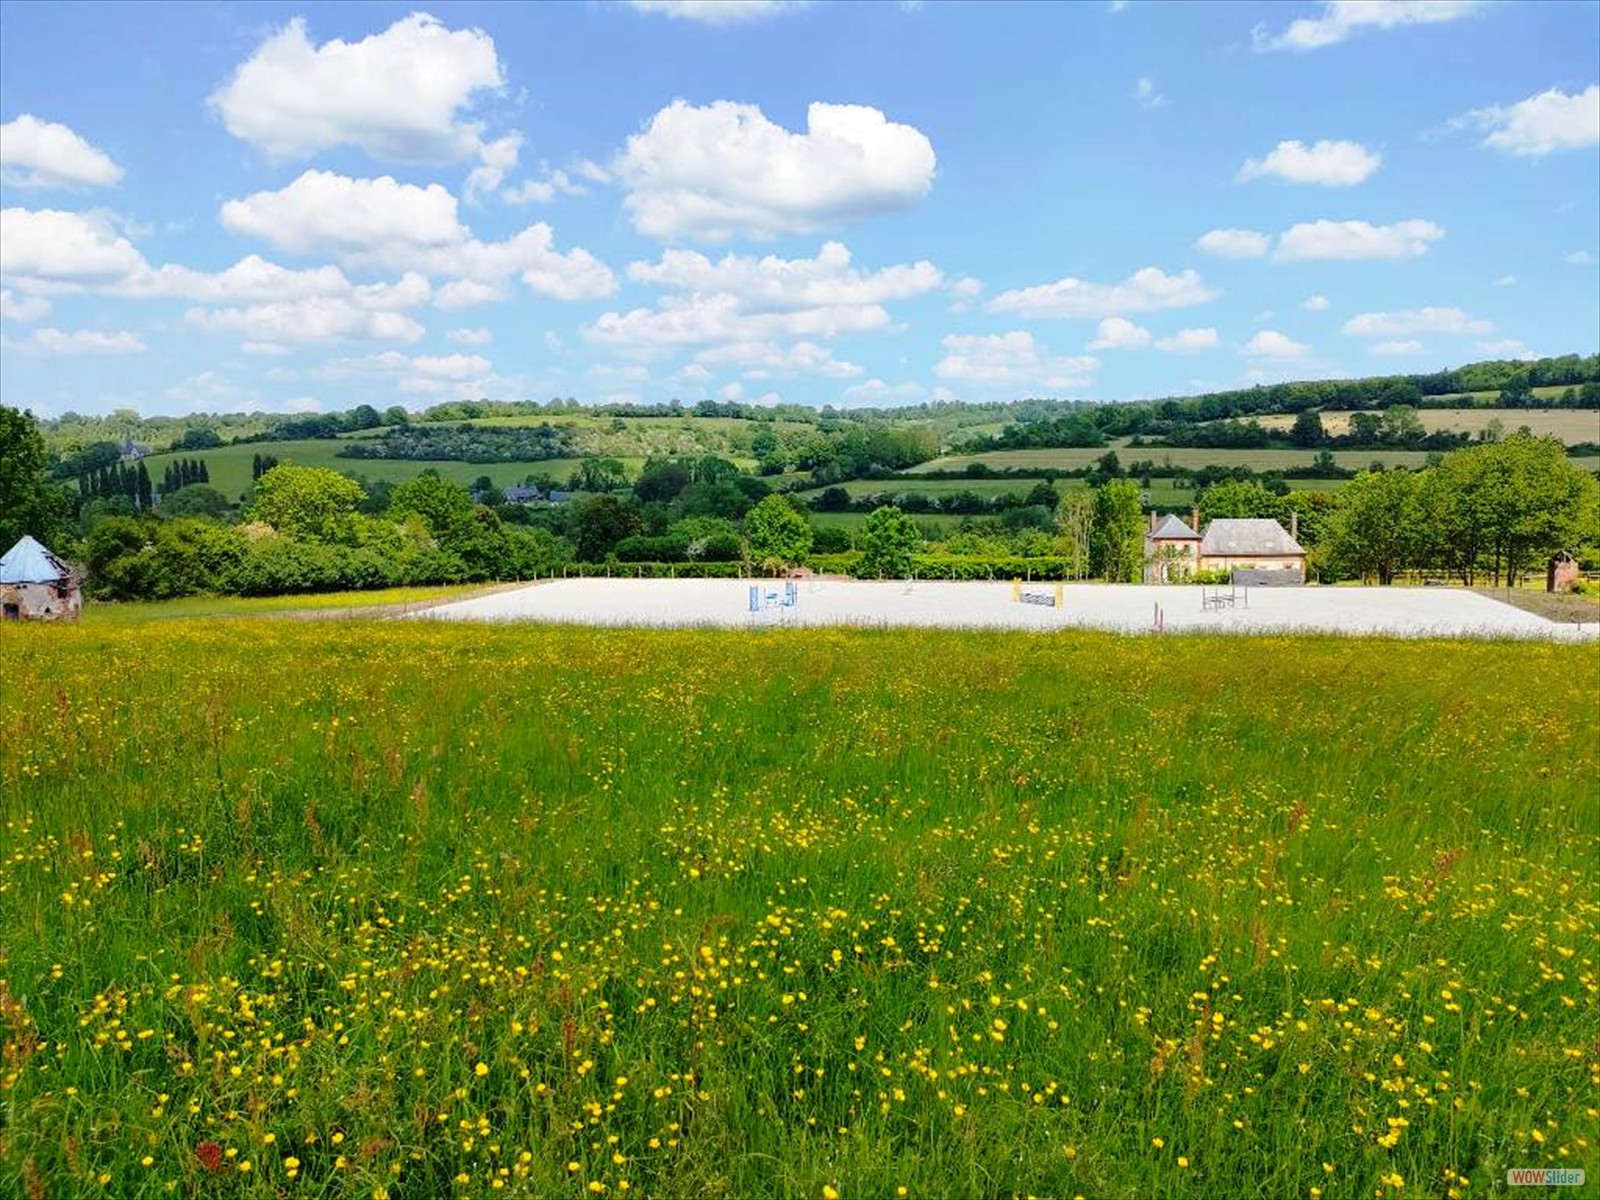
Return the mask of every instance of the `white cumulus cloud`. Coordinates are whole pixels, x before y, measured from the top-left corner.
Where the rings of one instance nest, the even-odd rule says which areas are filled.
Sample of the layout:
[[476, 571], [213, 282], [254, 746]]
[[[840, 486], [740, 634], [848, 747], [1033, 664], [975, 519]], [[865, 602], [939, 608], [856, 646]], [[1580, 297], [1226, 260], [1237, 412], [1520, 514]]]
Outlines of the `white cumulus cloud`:
[[988, 303], [987, 308], [993, 312], [1014, 313], [1031, 318], [1100, 318], [1111, 315], [1194, 306], [1212, 300], [1219, 294], [1205, 285], [1193, 269], [1171, 274], [1154, 267], [1144, 267], [1119, 284], [1099, 284], [1069, 277], [1047, 284], [1003, 292]]
[[1349, 319], [1343, 327], [1345, 333], [1358, 336], [1399, 338], [1421, 334], [1485, 334], [1493, 331], [1494, 325], [1487, 320], [1475, 317], [1460, 308], [1427, 306], [1415, 309], [1361, 313]]
[[452, 342], [462, 345], [487, 345], [493, 341], [493, 335], [489, 330], [478, 328], [459, 328], [449, 332], [447, 336]]
[[52, 304], [47, 298], [40, 296], [26, 296], [18, 295], [8, 288], [0, 288], [0, 319], [23, 321], [38, 320], [49, 313]]
[[1092, 356], [1058, 356], [1051, 353], [1025, 330], [993, 335], [947, 335], [941, 340], [945, 353], [933, 369], [937, 377], [948, 382], [988, 390], [1004, 388], [1011, 391], [1052, 392], [1079, 390], [1089, 386], [1100, 361]]
[[214, 309], [192, 308], [185, 314], [188, 321], [198, 328], [216, 332], [233, 332], [253, 342], [292, 344], [340, 340], [384, 340], [414, 342], [423, 337], [423, 326], [401, 312], [369, 309], [344, 297], [318, 297], [296, 301]]
[[65, 125], [41, 120], [25, 113], [0, 126], [0, 181], [12, 186], [33, 187], [111, 186], [121, 181], [124, 172], [109, 156]]
[[1253, 259], [1265, 256], [1270, 249], [1271, 239], [1269, 235], [1257, 231], [1242, 229], [1217, 229], [1205, 233], [1195, 243], [1195, 247], [1203, 252], [1225, 259]]
[[1239, 171], [1239, 179], [1244, 182], [1269, 175], [1289, 182], [1332, 186], [1350, 186], [1361, 183], [1375, 172], [1381, 164], [1381, 156], [1354, 141], [1324, 139], [1309, 146], [1298, 140], [1281, 140], [1272, 151], [1262, 158], [1248, 158]]
[[1542, 157], [1556, 151], [1589, 148], [1600, 144], [1600, 84], [1593, 84], [1580, 93], [1568, 94], [1553, 88], [1509, 106], [1492, 106], [1466, 113], [1454, 124], [1473, 126], [1486, 131], [1484, 146], [1520, 157]]
[[78, 330], [64, 331], [49, 327], [38, 329], [20, 344], [23, 349], [50, 355], [69, 355], [94, 354], [113, 355], [144, 352], [148, 347], [135, 333], [124, 331], [109, 332], [90, 330]]
[[0, 211], [0, 275], [77, 283], [124, 277], [144, 266], [144, 258], [129, 240], [114, 229], [108, 220], [89, 214], [43, 209], [6, 208]]
[[1110, 317], [1099, 322], [1096, 338], [1088, 343], [1088, 349], [1094, 350], [1132, 348], [1138, 348], [1150, 344], [1151, 336], [1149, 331], [1124, 318]]
[[1309, 345], [1293, 340], [1283, 333], [1273, 330], [1260, 330], [1241, 349], [1240, 353], [1247, 357], [1278, 360], [1302, 358], [1309, 354], [1311, 349]]
[[536, 294], [564, 300], [603, 298], [615, 291], [616, 281], [609, 268], [581, 247], [563, 253], [555, 248], [553, 231], [547, 223], [536, 223], [504, 241], [487, 243], [475, 238], [459, 219], [455, 197], [437, 183], [424, 187], [399, 183], [389, 176], [362, 180], [312, 169], [282, 189], [224, 203], [221, 218], [226, 227], [293, 252], [329, 251], [354, 268], [399, 270], [471, 282], [472, 287], [441, 287], [438, 302], [442, 308], [458, 308], [505, 298], [507, 279], [516, 274]]
[[1158, 339], [1154, 344], [1158, 350], [1179, 353], [1191, 353], [1214, 348], [1219, 344], [1219, 336], [1216, 328], [1185, 328], [1170, 337]]
[[1445, 230], [1430, 221], [1412, 219], [1381, 226], [1358, 220], [1341, 221], [1321, 220], [1297, 224], [1280, 235], [1274, 257], [1280, 261], [1346, 260], [1394, 260], [1418, 257], [1425, 253], [1430, 243], [1445, 236]]
[[478, 153], [481, 146], [481, 125], [460, 119], [478, 93], [498, 91], [504, 82], [493, 39], [480, 29], [451, 30], [426, 13], [413, 13], [381, 32], [351, 43], [336, 38], [316, 47], [309, 38], [304, 18], [293, 18], [285, 28], [267, 38], [209, 100], [231, 133], [275, 158], [303, 158], [337, 146], [355, 145], [377, 160], [411, 164], [456, 162]]
[[1384, 30], [1413, 25], [1447, 22], [1467, 15], [1483, 6], [1484, 0], [1325, 0], [1321, 16], [1293, 20], [1281, 33], [1273, 33], [1264, 25], [1257, 25], [1252, 36], [1257, 51], [1287, 50], [1304, 51], [1341, 43], [1361, 30]]
[[838, 305], [866, 305], [908, 299], [936, 290], [943, 284], [943, 274], [929, 261], [898, 265], [867, 272], [853, 266], [851, 252], [844, 244], [834, 241], [823, 244], [815, 258], [786, 259], [774, 256], [727, 255], [716, 261], [694, 251], [667, 250], [656, 263], [635, 262], [626, 269], [630, 279], [680, 292], [732, 294], [750, 309], [796, 309]]
[[721, 100], [700, 108], [679, 100], [658, 112], [641, 132], [630, 137], [611, 169], [627, 191], [625, 205], [638, 232], [661, 239], [692, 237], [716, 241], [739, 235], [763, 238], [813, 232], [879, 212], [905, 209], [925, 195], [932, 185], [937, 160], [930, 140], [916, 128], [892, 122], [876, 108], [815, 102], [809, 106], [806, 132], [791, 132], [772, 122], [755, 106]]
[[1325, 311], [1330, 308], [1330, 303], [1325, 296], [1319, 294], [1308, 297], [1302, 304], [1302, 308], [1308, 311]]

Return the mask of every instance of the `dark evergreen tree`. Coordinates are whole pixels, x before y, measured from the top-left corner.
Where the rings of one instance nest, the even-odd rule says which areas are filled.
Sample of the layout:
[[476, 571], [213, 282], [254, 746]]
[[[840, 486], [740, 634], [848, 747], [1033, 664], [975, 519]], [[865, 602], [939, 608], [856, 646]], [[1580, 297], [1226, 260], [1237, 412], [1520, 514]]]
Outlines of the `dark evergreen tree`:
[[141, 510], [147, 510], [152, 507], [153, 499], [152, 482], [145, 464], [141, 461], [138, 466], [136, 474], [136, 503]]

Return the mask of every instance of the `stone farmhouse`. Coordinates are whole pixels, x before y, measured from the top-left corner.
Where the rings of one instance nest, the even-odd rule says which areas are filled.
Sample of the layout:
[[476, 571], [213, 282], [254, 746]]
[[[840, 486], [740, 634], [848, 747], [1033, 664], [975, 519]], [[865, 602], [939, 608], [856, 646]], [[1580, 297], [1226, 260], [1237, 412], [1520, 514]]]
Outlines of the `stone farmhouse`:
[[1292, 514], [1289, 531], [1274, 519], [1214, 519], [1198, 532], [1198, 510], [1192, 510], [1189, 524], [1173, 513], [1165, 516], [1152, 512], [1144, 541], [1145, 583], [1179, 582], [1197, 572], [1221, 570], [1250, 572], [1253, 583], [1301, 583], [1305, 580], [1306, 552], [1298, 541], [1298, 514]]
[[65, 562], [32, 537], [24, 535], [0, 560], [0, 620], [40, 619], [44, 620], [77, 619], [82, 607], [81, 582]]

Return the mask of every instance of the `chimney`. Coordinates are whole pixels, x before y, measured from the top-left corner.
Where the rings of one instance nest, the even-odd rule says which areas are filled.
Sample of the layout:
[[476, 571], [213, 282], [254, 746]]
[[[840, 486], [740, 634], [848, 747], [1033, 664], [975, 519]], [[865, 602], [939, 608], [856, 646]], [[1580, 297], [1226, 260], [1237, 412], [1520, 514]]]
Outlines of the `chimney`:
[[1191, 510], [1191, 518], [1190, 525], [1191, 529], [1198, 533], [1199, 531], [1199, 524], [1198, 507], [1194, 506]]
[[1290, 535], [1293, 540], [1298, 541], [1298, 511], [1291, 511], [1291, 518]]
[[1157, 527], [1158, 521], [1158, 514], [1157, 510], [1152, 509], [1149, 515], [1149, 531], [1153, 533]]

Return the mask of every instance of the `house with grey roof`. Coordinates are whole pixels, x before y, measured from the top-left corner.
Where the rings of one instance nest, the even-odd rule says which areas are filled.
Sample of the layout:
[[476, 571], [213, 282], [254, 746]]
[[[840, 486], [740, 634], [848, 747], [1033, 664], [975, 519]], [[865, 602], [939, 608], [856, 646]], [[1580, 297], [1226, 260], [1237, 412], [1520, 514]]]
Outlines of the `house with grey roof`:
[[1274, 519], [1215, 518], [1199, 533], [1198, 511], [1192, 510], [1189, 524], [1176, 515], [1152, 513], [1144, 541], [1145, 583], [1179, 583], [1200, 571], [1251, 571], [1253, 582], [1304, 582], [1306, 568], [1306, 552], [1298, 541], [1298, 515], [1292, 513], [1289, 531]]
[[1169, 514], [1164, 517], [1152, 511], [1144, 547], [1144, 582], [1155, 584], [1181, 582], [1198, 570], [1198, 557], [1203, 537], [1177, 515]]
[[1306, 551], [1298, 541], [1298, 514], [1291, 514], [1291, 527], [1286, 531], [1278, 521], [1268, 518], [1216, 519], [1207, 524], [1199, 549], [1199, 569], [1260, 572], [1288, 572], [1294, 574], [1296, 582], [1303, 582], [1306, 574]]
[[24, 535], [0, 560], [0, 620], [36, 619], [51, 620], [77, 618], [81, 610], [82, 600], [80, 580], [70, 566], [31, 536]]

